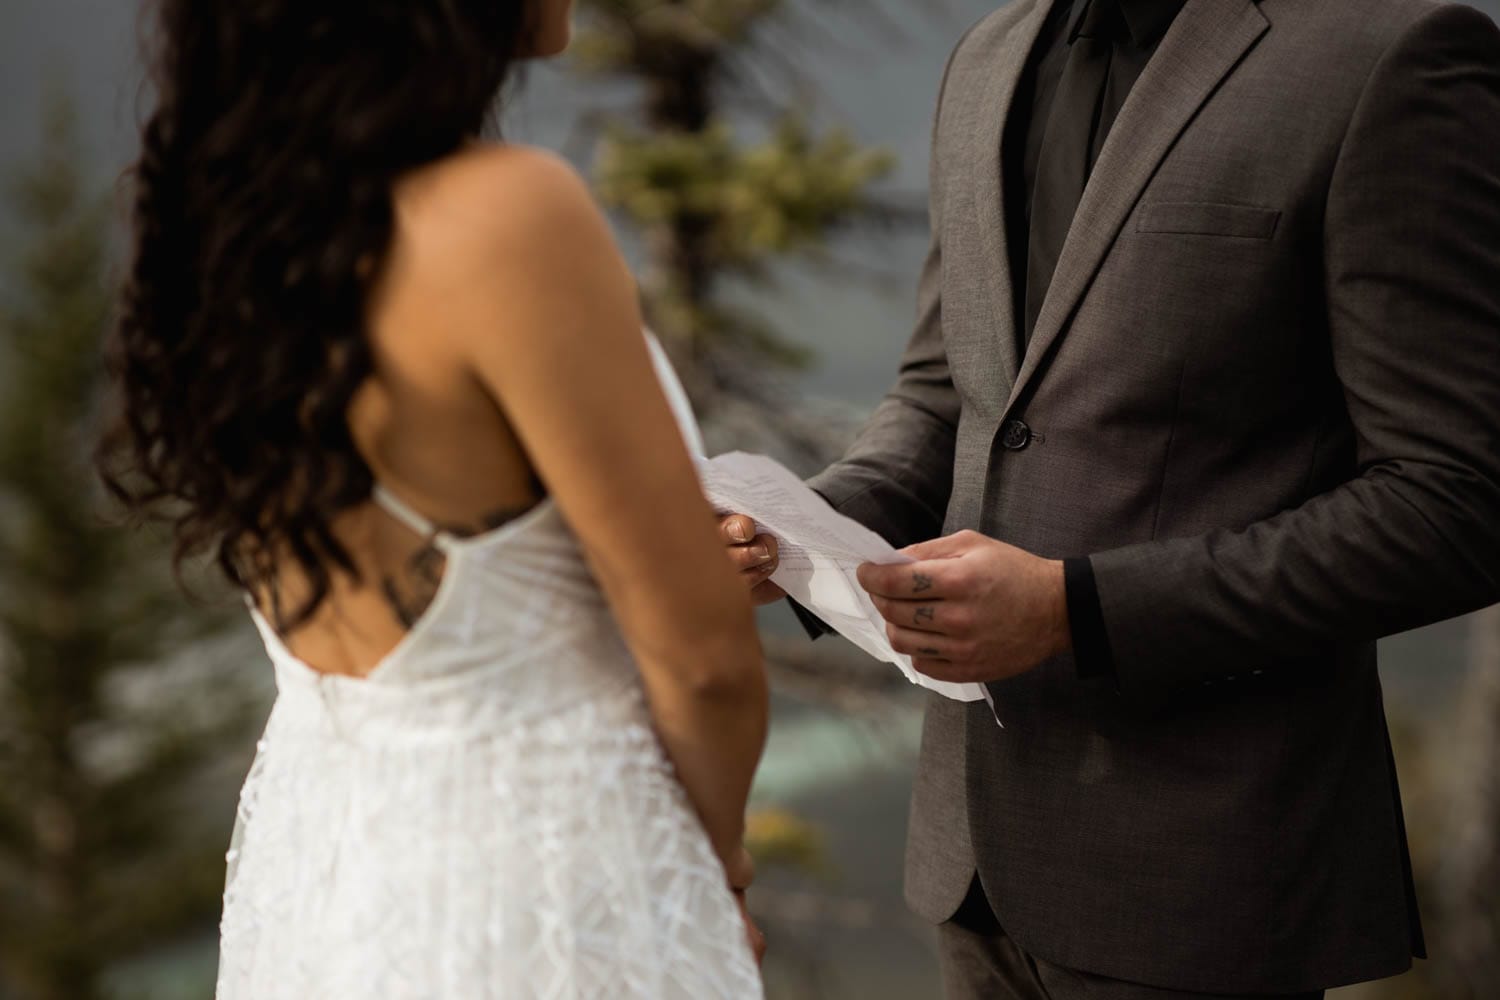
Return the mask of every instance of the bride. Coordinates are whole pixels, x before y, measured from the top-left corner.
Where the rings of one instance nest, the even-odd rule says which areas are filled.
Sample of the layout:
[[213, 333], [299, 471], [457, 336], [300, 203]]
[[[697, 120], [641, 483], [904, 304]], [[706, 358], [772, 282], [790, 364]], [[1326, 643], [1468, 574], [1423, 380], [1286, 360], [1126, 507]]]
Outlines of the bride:
[[110, 362], [122, 406], [105, 450], [108, 482], [130, 505], [172, 517], [180, 556], [207, 550], [245, 595], [274, 665], [279, 695], [242, 795], [221, 924], [220, 1000], [539, 997], [750, 998], [763, 993], [754, 953], [762, 944], [742, 905], [752, 868], [741, 845], [746, 798], [765, 737], [768, 692], [747, 593], [726, 559], [684, 441], [695, 433], [678, 388], [643, 335], [634, 286], [602, 216], [576, 174], [545, 153], [475, 139], [515, 60], [558, 53], [567, 41], [570, 0], [160, 1], [155, 99], [135, 177], [133, 258]]

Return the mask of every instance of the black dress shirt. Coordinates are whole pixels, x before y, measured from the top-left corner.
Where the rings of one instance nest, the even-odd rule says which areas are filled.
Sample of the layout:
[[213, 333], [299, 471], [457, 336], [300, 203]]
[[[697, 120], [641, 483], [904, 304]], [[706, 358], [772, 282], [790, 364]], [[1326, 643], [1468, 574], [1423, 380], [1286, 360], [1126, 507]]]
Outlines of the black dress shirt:
[[[1017, 317], [1027, 317], [1027, 272], [1033, 197], [1044, 135], [1068, 53], [1091, 3], [1109, 4], [1116, 8], [1107, 20], [1115, 25], [1109, 69], [1095, 118], [1088, 165], [1091, 170], [1126, 99], [1186, 0], [1056, 0], [1021, 78], [1003, 141], [1002, 157], [1007, 203], [1008, 239]], [[1113, 666], [1092, 564], [1087, 557], [1065, 560], [1065, 580], [1075, 659], [1080, 677], [1113, 677]], [[1018, 328], [1019, 347], [1023, 351], [1032, 331]]]
[[[1043, 138], [1072, 40], [1082, 26], [1091, 2], [1111, 4], [1116, 10], [1110, 17], [1116, 28], [1108, 74], [1098, 108], [1090, 147], [1089, 170], [1093, 166], [1129, 93], [1187, 0], [1056, 0], [1020, 79], [1003, 139], [1002, 160], [1016, 317], [1028, 316], [1025, 302], [1032, 202]], [[1065, 582], [1075, 659], [1080, 677], [1113, 677], [1114, 670], [1092, 565], [1087, 557], [1065, 560]], [[833, 630], [793, 600], [792, 607], [806, 629], [815, 637]], [[1017, 333], [1022, 351], [1032, 331], [1018, 328]]]

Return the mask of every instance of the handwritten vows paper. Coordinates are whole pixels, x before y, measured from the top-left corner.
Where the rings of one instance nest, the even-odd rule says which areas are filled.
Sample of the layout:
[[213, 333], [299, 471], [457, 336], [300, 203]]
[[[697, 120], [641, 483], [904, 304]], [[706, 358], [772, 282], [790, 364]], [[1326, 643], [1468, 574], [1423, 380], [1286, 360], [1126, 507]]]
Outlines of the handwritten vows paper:
[[744, 514], [756, 520], [759, 531], [774, 535], [779, 541], [780, 567], [771, 578], [786, 593], [872, 657], [896, 665], [911, 682], [949, 698], [964, 702], [991, 701], [984, 685], [945, 682], [922, 675], [914, 669], [911, 658], [894, 650], [888, 639], [883, 618], [856, 579], [856, 570], [861, 563], [896, 564], [912, 563], [871, 530], [837, 512], [789, 470], [770, 458], [735, 452], [699, 462], [699, 473], [708, 501], [720, 512]]

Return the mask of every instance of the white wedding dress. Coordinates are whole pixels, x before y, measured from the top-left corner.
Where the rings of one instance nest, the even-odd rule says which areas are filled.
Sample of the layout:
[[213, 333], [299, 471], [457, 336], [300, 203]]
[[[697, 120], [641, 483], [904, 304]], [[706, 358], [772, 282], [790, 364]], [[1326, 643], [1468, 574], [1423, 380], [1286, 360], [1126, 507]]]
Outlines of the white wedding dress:
[[[377, 488], [376, 499], [389, 513], [435, 541], [447, 557], [445, 577], [429, 611], [371, 675], [362, 680], [321, 675], [291, 655], [262, 617], [254, 615], [274, 665], [279, 693], [241, 797], [224, 901], [217, 1000], [488, 1000], [492, 998], [639, 998], [643, 1000], [743, 1000], [764, 994], [739, 913], [709, 841], [652, 730], [637, 669], [574, 537], [551, 501], [493, 533], [466, 540], [442, 534], [388, 492]], [[690, 442], [697, 433], [679, 386], [653, 342], [663, 381]]]

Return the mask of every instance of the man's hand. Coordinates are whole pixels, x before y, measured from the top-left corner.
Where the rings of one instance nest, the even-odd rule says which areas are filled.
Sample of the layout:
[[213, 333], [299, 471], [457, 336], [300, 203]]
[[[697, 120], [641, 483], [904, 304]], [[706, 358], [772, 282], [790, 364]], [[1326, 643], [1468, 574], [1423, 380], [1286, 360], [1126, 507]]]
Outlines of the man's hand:
[[735, 514], [723, 517], [720, 522], [720, 534], [728, 548], [731, 560], [751, 590], [752, 598], [757, 605], [769, 605], [786, 597], [784, 591], [769, 579], [779, 566], [778, 544], [775, 538], [767, 534], [755, 535], [755, 520], [745, 515]]
[[969, 530], [949, 537], [908, 547], [902, 553], [919, 561], [904, 566], [865, 564], [858, 570], [858, 578], [887, 622], [887, 633], [896, 651], [911, 655], [918, 672], [939, 680], [963, 683], [1000, 681], [1026, 672], [1072, 647], [1062, 563], [1043, 559]]

